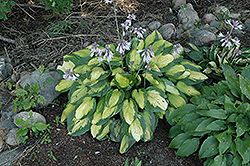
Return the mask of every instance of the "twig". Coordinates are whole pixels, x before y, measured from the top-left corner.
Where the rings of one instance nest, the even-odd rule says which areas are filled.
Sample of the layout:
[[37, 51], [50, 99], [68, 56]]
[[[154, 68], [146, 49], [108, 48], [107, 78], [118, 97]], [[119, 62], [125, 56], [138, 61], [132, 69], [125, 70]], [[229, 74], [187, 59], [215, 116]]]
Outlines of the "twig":
[[20, 8], [22, 7], [18, 5], [20, 4], [15, 4], [22, 10], [30, 17], [34, 20], [36, 19], [33, 17], [27, 12], [22, 8]]
[[28, 4], [23, 4], [15, 3], [18, 5], [24, 7], [31, 7], [38, 8], [45, 9], [45, 7], [36, 5]]
[[0, 35], [0, 40], [2, 40], [9, 43], [14, 44], [16, 43], [15, 40], [9, 39], [4, 37]]
[[54, 40], [58, 40], [67, 38], [72, 37], [96, 37], [101, 35], [91, 35], [79, 34], [77, 35], [72, 35], [59, 37], [46, 39], [42, 39], [31, 44], [35, 44], [38, 43], [42, 41], [44, 42]]

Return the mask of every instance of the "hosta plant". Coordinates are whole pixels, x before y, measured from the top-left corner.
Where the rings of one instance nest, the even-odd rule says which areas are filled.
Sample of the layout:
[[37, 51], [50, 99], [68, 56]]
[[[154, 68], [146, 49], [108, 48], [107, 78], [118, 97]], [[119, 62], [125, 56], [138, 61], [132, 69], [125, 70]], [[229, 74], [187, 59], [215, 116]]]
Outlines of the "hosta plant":
[[218, 36], [220, 39], [220, 41], [213, 44], [209, 47], [202, 47], [200, 48], [195, 45], [191, 43], [189, 43], [193, 50], [188, 53], [188, 56], [195, 61], [205, 69], [204, 72], [210, 76], [210, 82], [214, 82], [213, 79], [218, 80], [222, 78], [223, 74], [222, 69], [222, 65], [228, 64], [232, 66], [237, 73], [240, 73], [243, 69], [243, 68], [249, 64], [250, 60], [250, 49], [248, 48], [241, 48], [240, 40], [236, 37], [232, 38], [232, 32], [235, 30], [242, 29], [242, 26], [239, 21], [231, 20], [229, 19], [223, 22], [225, 22], [225, 28], [228, 28], [228, 32], [225, 35], [220, 32]]
[[170, 148], [178, 148], [176, 154], [182, 156], [188, 156], [198, 150], [199, 158], [207, 158], [203, 165], [210, 166], [232, 166], [250, 165], [250, 82], [250, 66], [244, 68], [241, 74], [237, 75], [229, 65], [223, 65], [223, 72], [226, 79], [217, 83], [212, 86], [205, 86], [201, 88], [201, 95], [195, 96], [191, 98], [192, 104], [187, 104], [178, 108], [170, 115], [170, 119], [178, 123], [170, 129], [169, 137], [174, 138], [169, 145]]
[[126, 43], [124, 39], [117, 45], [109, 44], [104, 47], [100, 46], [95, 43], [82, 50], [64, 56], [63, 65], [58, 67], [58, 72], [64, 79], [60, 80], [56, 87], [57, 91], [62, 92], [69, 91], [68, 95], [69, 101], [61, 117], [61, 121], [67, 120], [67, 125], [69, 134], [74, 136], [83, 134], [90, 130], [93, 137], [102, 140], [109, 134], [112, 141], [121, 142], [120, 153], [126, 152], [132, 145], [140, 140], [147, 141], [151, 140], [159, 118], [163, 117], [169, 105], [176, 107], [186, 104], [186, 96], [191, 96], [201, 94], [192, 85], [196, 84], [208, 78], [200, 72], [200, 66], [182, 58], [183, 48], [180, 46], [176, 46], [162, 39], [162, 36], [155, 30], [143, 40], [136, 38], [132, 39], [131, 43]]

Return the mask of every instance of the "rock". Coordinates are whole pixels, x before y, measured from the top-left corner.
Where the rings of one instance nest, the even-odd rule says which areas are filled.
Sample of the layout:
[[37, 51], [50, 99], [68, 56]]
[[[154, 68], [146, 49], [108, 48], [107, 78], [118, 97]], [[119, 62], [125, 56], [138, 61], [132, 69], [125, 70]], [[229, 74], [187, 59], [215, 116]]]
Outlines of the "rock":
[[237, 13], [232, 13], [228, 15], [230, 16], [229, 17], [233, 19], [237, 19], [236, 20], [241, 17], [241, 14]]
[[186, 0], [173, 0], [172, 2], [173, 6], [173, 9], [179, 9], [181, 5], [185, 5], [186, 4]]
[[139, 27], [146, 28], [148, 24], [148, 21], [144, 21], [136, 23], [135, 22], [134, 27]]
[[184, 31], [182, 27], [180, 26], [178, 26], [176, 30], [176, 38], [180, 38], [183, 37], [184, 33]]
[[217, 19], [218, 18], [211, 13], [207, 13], [209, 14], [205, 14], [202, 19], [203, 22], [207, 24], [209, 24], [213, 21], [216, 21]]
[[[33, 119], [33, 121], [29, 121], [29, 124], [33, 124], [31, 123], [36, 122], [39, 123], [37, 122], [45, 123], [46, 125], [46, 120], [44, 116], [36, 112], [33, 112], [33, 117], [32, 115], [31, 119]], [[23, 126], [19, 126], [15, 123], [15, 119], [17, 118], [20, 118], [24, 120], [24, 121], [28, 120], [26, 119], [31, 117], [29, 116], [29, 112], [24, 111], [22, 112], [21, 112], [14, 116], [14, 123], [17, 127], [21, 127]]]
[[218, 29], [214, 27], [211, 27], [211, 26], [207, 24], [200, 29], [205, 30], [206, 30], [215, 34], [218, 32]]
[[190, 38], [190, 42], [192, 42], [199, 46], [201, 46], [209, 44], [214, 41], [216, 40], [216, 35], [211, 32], [204, 30], [198, 30], [190, 33], [191, 37]]
[[149, 23], [148, 27], [151, 31], [156, 30], [161, 26], [161, 23], [158, 21], [154, 21], [150, 23]]
[[218, 28], [223, 25], [223, 22], [219, 21], [212, 21], [210, 24], [211, 28], [212, 27]]
[[186, 5], [185, 6], [185, 7], [180, 9], [178, 13], [178, 20], [182, 23], [184, 27], [190, 27], [194, 26], [195, 23], [198, 19], [199, 21], [199, 18], [198, 13], [194, 10], [193, 6], [189, 3]]
[[4, 146], [4, 142], [2, 137], [0, 137], [0, 152], [3, 150]]
[[166, 40], [168, 40], [175, 34], [176, 30], [175, 26], [173, 25], [175, 24], [169, 23], [164, 25], [159, 29], [159, 33], [161, 33], [162, 37]]
[[13, 111], [14, 106], [15, 106], [13, 102], [12, 102], [10, 103], [9, 103], [6, 105], [4, 107], [1, 111], [2, 116], [0, 120], [1, 121], [8, 120], [12, 121], [13, 120], [13, 116], [17, 114], [14, 112]]
[[47, 78], [51, 78], [53, 79], [53, 83], [51, 85], [47, 84], [46, 83], [45, 88], [41, 89], [40, 87], [41, 92], [40, 94], [45, 97], [46, 100], [44, 104], [42, 104], [43, 106], [47, 105], [53, 101], [54, 99], [58, 97], [60, 93], [56, 91], [55, 92], [55, 87], [57, 83], [61, 78], [59, 74], [55, 71], [51, 71], [47, 73], [40, 75], [39, 70], [36, 70], [36, 71], [22, 75], [20, 79], [17, 83], [19, 85], [24, 88], [27, 83], [31, 85], [36, 82], [38, 82], [38, 84], [41, 88], [42, 87], [44, 82], [45, 82]]
[[18, 135], [17, 137], [16, 133], [18, 129], [19, 128], [14, 128], [11, 130], [10, 131], [7, 136], [6, 141], [5, 141], [8, 145], [15, 146], [19, 145], [19, 140], [17, 139]]
[[0, 56], [0, 78], [3, 79], [4, 79], [12, 74], [13, 70], [12, 71], [12, 67], [7, 57], [3, 56]]
[[245, 30], [250, 32], [250, 19], [247, 19], [244, 24], [245, 26]]
[[14, 149], [12, 150], [5, 151], [1, 153], [0, 154], [0, 165], [3, 166], [12, 166], [17, 159], [22, 156], [22, 151], [19, 149]]
[[0, 137], [4, 139], [2, 140], [5, 140], [7, 135], [11, 129], [15, 128], [16, 127], [13, 122], [9, 120], [4, 120], [6, 121], [0, 121]]

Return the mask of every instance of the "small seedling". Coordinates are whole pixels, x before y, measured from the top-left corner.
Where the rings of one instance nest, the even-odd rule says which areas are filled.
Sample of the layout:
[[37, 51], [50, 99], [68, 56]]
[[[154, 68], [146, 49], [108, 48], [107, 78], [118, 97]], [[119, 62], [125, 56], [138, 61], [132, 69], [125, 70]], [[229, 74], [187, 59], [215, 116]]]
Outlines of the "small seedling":
[[60, 117], [58, 116], [55, 117], [57, 118], [53, 121], [56, 123], [56, 127], [60, 126], [59, 125], [59, 123], [63, 125], [65, 125], [63, 124], [65, 123], [60, 121]]
[[54, 158], [52, 159], [56, 161], [57, 160], [52, 151], [50, 151], [50, 154], [49, 152], [48, 156]]

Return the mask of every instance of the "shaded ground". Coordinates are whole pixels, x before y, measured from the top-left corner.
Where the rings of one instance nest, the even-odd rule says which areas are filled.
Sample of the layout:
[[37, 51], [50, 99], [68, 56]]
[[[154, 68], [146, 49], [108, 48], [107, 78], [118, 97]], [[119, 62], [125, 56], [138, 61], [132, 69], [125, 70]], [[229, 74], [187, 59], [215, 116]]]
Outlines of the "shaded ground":
[[[33, 71], [41, 65], [53, 69], [57, 64], [61, 64], [63, 55], [82, 49], [96, 40], [99, 43], [116, 43], [118, 39], [115, 24], [113, 11], [110, 6], [105, 5], [104, 1], [96, 0], [88, 0], [82, 1], [75, 1], [73, 8], [74, 13], [63, 17], [53, 16], [50, 11], [35, 7], [16, 6], [12, 8], [12, 13], [8, 14], [8, 21], [0, 20], [0, 35], [16, 40], [15, 45], [0, 41], [0, 55], [5, 55], [8, 53], [15, 71], [20, 74], [24, 71]], [[64, 104], [67, 103], [67, 94], [62, 94], [55, 103], [39, 110], [46, 118], [51, 125], [51, 132], [49, 135], [52, 142], [46, 145], [42, 144], [36, 139], [32, 139], [24, 147], [28, 147], [27, 152], [28, 155], [19, 160], [17, 164], [22, 165], [85, 165], [89, 166], [96, 165], [121, 165], [128, 157], [130, 161], [136, 157], [143, 161], [143, 165], [176, 166], [198, 166], [202, 165], [202, 161], [195, 155], [183, 158], [175, 155], [175, 150], [167, 148], [171, 140], [166, 137], [170, 126], [163, 120], [159, 121], [159, 124], [154, 134], [154, 139], [147, 143], [140, 142], [134, 145], [128, 152], [123, 155], [119, 154], [119, 143], [115, 143], [108, 140], [100, 141], [93, 139], [90, 133], [76, 137], [72, 137], [67, 134], [66, 125], [58, 124], [58, 127], [55, 121], [56, 117], [60, 117]], [[118, 0], [118, 19], [120, 23], [124, 21], [128, 13], [134, 13], [137, 17], [137, 21], [146, 24], [152, 21], [159, 21], [163, 24], [171, 22], [178, 26], [177, 16], [176, 11], [172, 14], [169, 9], [172, 5], [170, 0]], [[217, 5], [223, 5], [229, 7], [236, 13], [245, 10], [250, 10], [250, 4], [249, 0], [210, 0], [206, 1], [200, 0], [187, 0], [187, 2], [192, 3], [201, 18], [206, 13], [212, 12]], [[242, 44], [246, 47], [250, 47], [250, 34], [248, 33], [240, 37]], [[26, 5], [29, 1], [21, 0], [16, 2]], [[34, 19], [25, 13], [24, 10], [31, 15]]]

